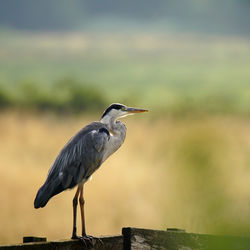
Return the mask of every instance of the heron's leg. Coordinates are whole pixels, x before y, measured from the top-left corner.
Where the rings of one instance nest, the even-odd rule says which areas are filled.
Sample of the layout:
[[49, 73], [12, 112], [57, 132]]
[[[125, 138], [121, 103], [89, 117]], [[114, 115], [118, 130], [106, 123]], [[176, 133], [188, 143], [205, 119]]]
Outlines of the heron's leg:
[[73, 226], [72, 239], [77, 238], [76, 231], [77, 227], [76, 227], [77, 211], [78, 197], [80, 192], [81, 186], [82, 185], [79, 185], [76, 192], [74, 197], [73, 200]]
[[80, 192], [79, 199], [81, 213], [82, 225], [82, 238], [85, 242], [85, 245], [89, 245], [93, 247], [96, 241], [99, 241], [99, 243], [102, 247], [103, 245], [103, 243], [101, 239], [87, 235], [86, 234], [85, 221], [84, 210], [84, 206], [85, 202], [83, 194], [83, 184], [80, 188]]
[[82, 224], [82, 236], [86, 236], [85, 221], [84, 209], [84, 205], [85, 201], [83, 195], [83, 186], [81, 186], [80, 191], [79, 201], [80, 205], [81, 216]]

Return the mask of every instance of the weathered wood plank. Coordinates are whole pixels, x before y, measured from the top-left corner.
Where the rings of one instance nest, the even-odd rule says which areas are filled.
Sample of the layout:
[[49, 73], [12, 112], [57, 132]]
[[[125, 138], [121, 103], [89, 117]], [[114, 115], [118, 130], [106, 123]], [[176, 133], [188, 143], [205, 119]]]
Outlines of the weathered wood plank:
[[[79, 240], [62, 240], [62, 241], [40, 242], [36, 242], [21, 244], [6, 246], [0, 246], [0, 250], [34, 250], [50, 250], [54, 249], [67, 250], [90, 249], [85, 246], [84, 243]], [[110, 236], [100, 237], [100, 238], [103, 243], [102, 245], [100, 241], [96, 240], [93, 245], [93, 249], [110, 250], [122, 250], [123, 248], [123, 238], [122, 234], [117, 236]]]
[[[98, 240], [95, 241], [92, 249], [113, 250], [152, 250], [156, 249], [172, 250], [250, 250], [250, 238], [245, 237], [225, 236], [221, 236], [187, 233], [183, 230], [173, 229], [165, 231], [133, 228], [122, 228], [122, 234], [124, 235], [100, 237], [103, 243], [102, 245]], [[44, 250], [59, 249], [65, 250], [88, 249], [81, 240], [68, 240], [64, 241], [42, 242], [35, 242], [16, 245], [8, 246], [0, 246], [0, 250]]]
[[154, 249], [179, 250], [181, 249], [196, 250], [250, 250], [250, 238], [239, 237], [229, 236], [221, 236], [205, 235], [190, 233], [186, 233], [182, 231], [164, 231], [144, 229], [130, 228], [123, 228], [124, 242], [124, 250], [141, 250]]

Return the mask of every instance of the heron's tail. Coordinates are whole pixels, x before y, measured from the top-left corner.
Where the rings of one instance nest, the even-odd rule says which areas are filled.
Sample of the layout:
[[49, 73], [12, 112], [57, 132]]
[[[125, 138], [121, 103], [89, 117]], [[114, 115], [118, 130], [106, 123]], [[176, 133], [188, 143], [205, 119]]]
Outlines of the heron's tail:
[[37, 208], [44, 207], [47, 203], [51, 197], [50, 194], [51, 193], [47, 191], [49, 191], [46, 185], [46, 182], [38, 191], [36, 197], [34, 201], [34, 207]]
[[43, 186], [38, 190], [36, 197], [34, 201], [34, 207], [37, 208], [44, 207], [50, 199], [51, 198], [55, 195], [63, 191], [64, 189], [61, 184], [57, 185], [55, 185], [53, 189], [50, 184], [45, 182]]

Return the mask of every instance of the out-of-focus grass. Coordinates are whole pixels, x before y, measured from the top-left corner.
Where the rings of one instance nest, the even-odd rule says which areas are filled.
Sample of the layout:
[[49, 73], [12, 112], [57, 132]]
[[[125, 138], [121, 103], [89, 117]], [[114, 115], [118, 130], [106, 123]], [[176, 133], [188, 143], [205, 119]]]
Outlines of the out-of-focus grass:
[[196, 111], [210, 113], [232, 113], [249, 114], [250, 100], [249, 84], [250, 74], [250, 47], [249, 38], [237, 37], [223, 37], [182, 34], [146, 33], [46, 33], [21, 33], [1, 32], [0, 37], [1, 46], [0, 57], [0, 84], [9, 88], [10, 92], [14, 93], [19, 91], [17, 85], [23, 82], [32, 82], [47, 87], [66, 77], [72, 77], [82, 83], [90, 83], [100, 91], [110, 102], [120, 100], [128, 100], [133, 103], [164, 108], [167, 112], [181, 114]]
[[[250, 207], [249, 184], [250, 173], [249, 162], [250, 142], [249, 119], [243, 118], [217, 116], [192, 119], [188, 118], [182, 119], [161, 117], [155, 120], [150, 114], [125, 118], [128, 130], [126, 141], [120, 150], [107, 160], [94, 175], [92, 180], [85, 185], [87, 232], [95, 235], [119, 233], [122, 226], [128, 226], [164, 229], [168, 227], [185, 228], [189, 232], [234, 234], [249, 235], [250, 223], [249, 205]], [[22, 237], [26, 235], [46, 236], [51, 240], [71, 237], [72, 226], [72, 199], [75, 191], [66, 191], [52, 198], [45, 208], [37, 210], [33, 209], [33, 200], [38, 189], [45, 179], [48, 170], [60, 149], [71, 136], [80, 128], [93, 119], [93, 117], [59, 117], [52, 115], [37, 115], [14, 113], [1, 113], [0, 120], [0, 144], [1, 160], [0, 165], [1, 187], [0, 191], [1, 207], [0, 219], [1, 223], [0, 234], [0, 244], [20, 242]]]

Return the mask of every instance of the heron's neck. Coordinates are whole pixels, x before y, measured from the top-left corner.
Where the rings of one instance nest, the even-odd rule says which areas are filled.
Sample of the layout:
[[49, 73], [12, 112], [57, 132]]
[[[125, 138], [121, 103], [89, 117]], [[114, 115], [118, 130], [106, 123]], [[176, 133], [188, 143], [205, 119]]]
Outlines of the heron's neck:
[[101, 122], [107, 126], [109, 131], [114, 135], [119, 135], [124, 132], [125, 125], [121, 122], [112, 117], [105, 117], [103, 118], [102, 118]]
[[115, 118], [111, 117], [104, 117], [103, 119], [102, 117], [101, 123], [105, 124], [108, 128], [108, 130], [113, 134], [117, 134], [115, 133], [119, 132], [119, 126], [116, 126], [120, 123], [118, 122], [117, 122]]
[[118, 150], [123, 143], [125, 139], [126, 135], [126, 127], [123, 123], [112, 118], [110, 119], [105, 118], [101, 120], [101, 123], [105, 124], [110, 133], [109, 146], [103, 157], [103, 161], [109, 157], [107, 156], [109, 156], [117, 150]]

